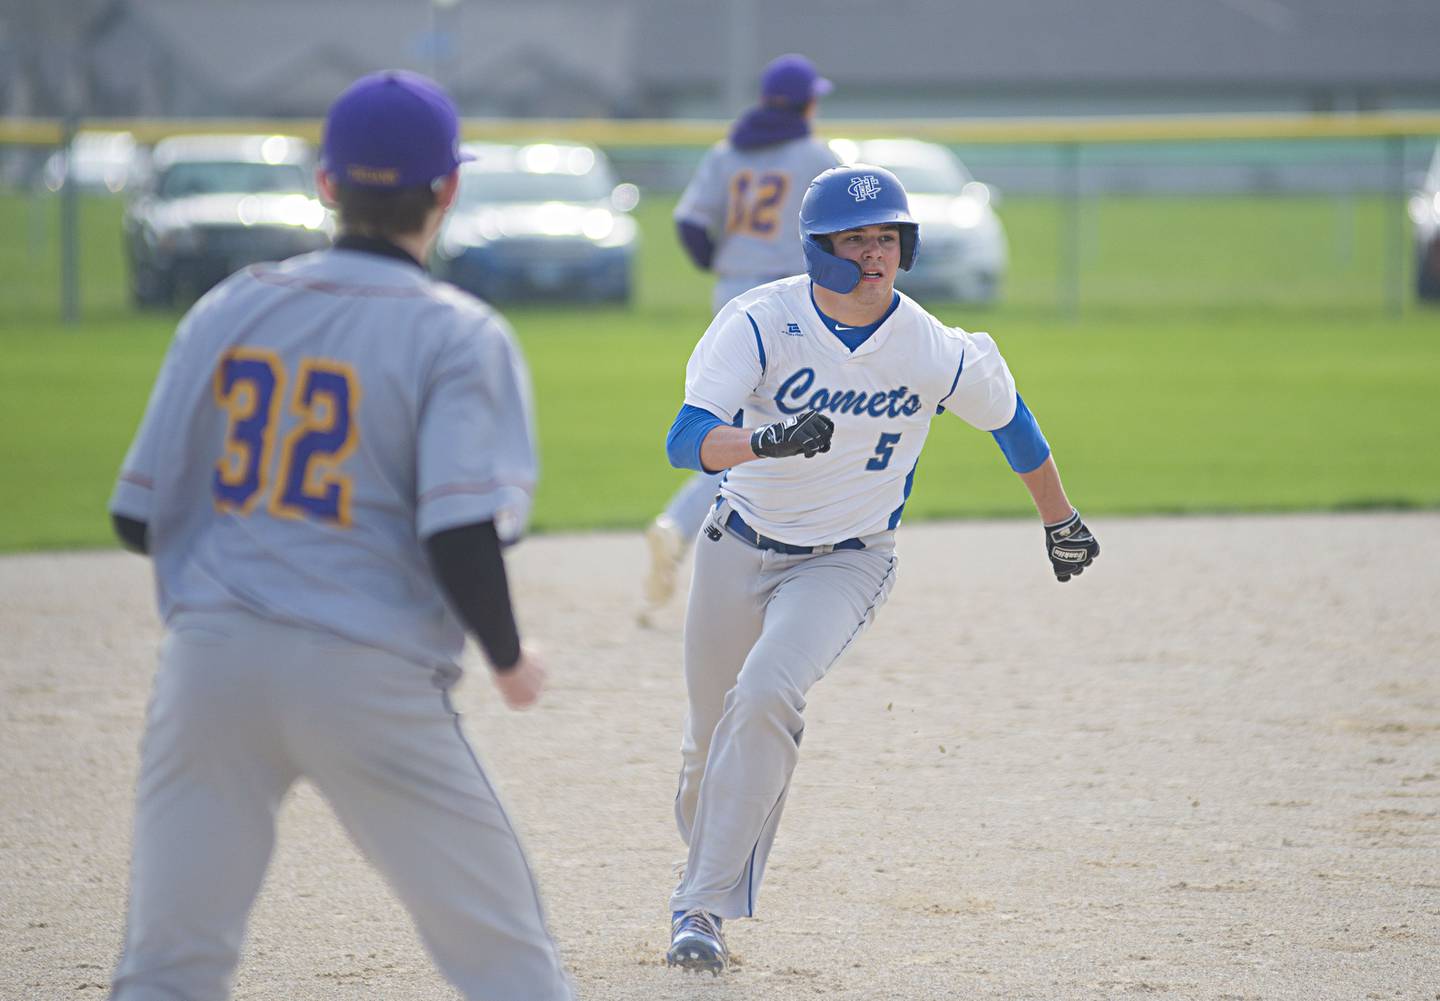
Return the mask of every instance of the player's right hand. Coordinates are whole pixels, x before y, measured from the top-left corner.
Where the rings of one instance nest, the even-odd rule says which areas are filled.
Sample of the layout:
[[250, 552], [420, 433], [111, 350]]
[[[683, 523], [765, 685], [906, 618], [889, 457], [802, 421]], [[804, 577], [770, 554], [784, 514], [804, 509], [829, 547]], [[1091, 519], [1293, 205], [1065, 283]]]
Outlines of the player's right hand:
[[779, 458], [803, 454], [807, 459], [830, 449], [834, 426], [832, 419], [814, 410], [808, 410], [800, 414], [759, 428], [751, 435], [751, 449], [758, 457]]
[[517, 710], [523, 710], [533, 705], [538, 701], [546, 679], [545, 669], [533, 652], [522, 648], [520, 658], [511, 668], [505, 671], [492, 671], [492, 680], [508, 707]]

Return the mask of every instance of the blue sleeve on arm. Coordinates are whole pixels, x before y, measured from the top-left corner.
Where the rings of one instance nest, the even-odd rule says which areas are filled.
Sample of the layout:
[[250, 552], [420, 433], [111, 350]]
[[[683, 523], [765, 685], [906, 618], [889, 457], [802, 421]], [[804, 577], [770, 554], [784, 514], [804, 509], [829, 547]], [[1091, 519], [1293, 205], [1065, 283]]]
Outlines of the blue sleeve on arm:
[[1013, 470], [1018, 473], [1028, 473], [1040, 467], [1050, 455], [1050, 448], [1033, 415], [1017, 392], [1015, 413], [1009, 424], [991, 433]]
[[676, 221], [679, 240], [694, 264], [702, 270], [709, 270], [713, 259], [714, 244], [704, 227], [696, 223], [688, 221]]
[[667, 455], [672, 466], [706, 472], [714, 472], [703, 467], [700, 460], [700, 446], [705, 437], [714, 427], [727, 426], [725, 422], [706, 410], [686, 404], [681, 407], [667, 435], [666, 443]]

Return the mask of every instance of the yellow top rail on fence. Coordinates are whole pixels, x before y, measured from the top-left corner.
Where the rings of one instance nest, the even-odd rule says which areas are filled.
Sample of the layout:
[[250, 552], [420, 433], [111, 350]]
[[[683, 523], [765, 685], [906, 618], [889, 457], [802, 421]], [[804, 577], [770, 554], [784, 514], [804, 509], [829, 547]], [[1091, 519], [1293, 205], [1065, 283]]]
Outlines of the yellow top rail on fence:
[[[1374, 112], [1349, 114], [1128, 116], [1047, 118], [824, 120], [823, 134], [859, 138], [905, 136], [952, 144], [1083, 144], [1256, 139], [1387, 138], [1440, 135], [1440, 112]], [[730, 123], [716, 120], [516, 119], [467, 118], [461, 122], [464, 139], [503, 141], [568, 140], [612, 147], [705, 146], [725, 136]], [[78, 129], [131, 132], [139, 142], [153, 142], [170, 135], [202, 133], [284, 133], [319, 142], [322, 124], [320, 119], [149, 119], [89, 118], [78, 121]], [[65, 134], [65, 123], [57, 119], [8, 118], [0, 121], [0, 143], [59, 146]]]

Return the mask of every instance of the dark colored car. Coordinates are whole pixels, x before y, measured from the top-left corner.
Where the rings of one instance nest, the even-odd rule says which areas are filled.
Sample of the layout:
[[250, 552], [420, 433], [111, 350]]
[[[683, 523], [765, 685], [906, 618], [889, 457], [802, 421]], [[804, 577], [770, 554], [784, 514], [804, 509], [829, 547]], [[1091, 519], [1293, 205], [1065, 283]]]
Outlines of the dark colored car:
[[458, 201], [448, 215], [430, 262], [436, 275], [484, 299], [495, 302], [562, 299], [625, 302], [630, 298], [638, 228], [629, 213], [639, 200], [635, 185], [617, 184], [605, 154], [590, 146], [564, 143], [540, 143], [528, 145], [468, 144], [463, 148], [476, 158], [462, 166]]
[[1410, 198], [1409, 211], [1413, 225], [1416, 259], [1416, 289], [1418, 297], [1423, 300], [1440, 301], [1440, 144], [1437, 143], [1421, 188]]
[[287, 136], [193, 136], [170, 137], [155, 145], [148, 179], [124, 215], [124, 238], [133, 302], [140, 307], [167, 306], [197, 297], [238, 269], [255, 262], [280, 260], [330, 245], [334, 222], [316, 197], [313, 185], [313, 158], [307, 142]]

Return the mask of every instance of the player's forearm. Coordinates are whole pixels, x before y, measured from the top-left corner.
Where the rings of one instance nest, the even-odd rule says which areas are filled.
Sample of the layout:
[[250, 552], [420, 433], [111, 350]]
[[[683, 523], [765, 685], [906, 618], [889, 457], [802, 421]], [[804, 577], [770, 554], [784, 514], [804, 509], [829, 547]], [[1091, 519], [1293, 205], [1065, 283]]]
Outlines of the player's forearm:
[[512, 670], [521, 658], [521, 646], [510, 600], [508, 581], [500, 544], [493, 522], [488, 521], [441, 531], [429, 537], [425, 544], [435, 574], [453, 609], [476, 638], [495, 671]]
[[1053, 456], [1047, 458], [1040, 466], [1029, 472], [1017, 474], [1028, 490], [1043, 521], [1048, 524], [1057, 523], [1069, 517], [1073, 508], [1066, 495]]
[[700, 449], [701, 462], [706, 470], [715, 471], [732, 467], [758, 458], [751, 445], [752, 429], [724, 426], [713, 428], [703, 439]]

